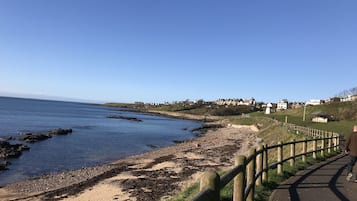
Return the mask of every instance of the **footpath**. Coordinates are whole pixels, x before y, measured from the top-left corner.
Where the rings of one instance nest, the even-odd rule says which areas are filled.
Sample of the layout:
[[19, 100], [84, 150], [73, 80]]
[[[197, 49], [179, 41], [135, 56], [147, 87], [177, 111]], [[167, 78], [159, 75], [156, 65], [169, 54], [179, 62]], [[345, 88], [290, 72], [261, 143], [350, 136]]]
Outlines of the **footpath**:
[[[346, 168], [348, 161], [348, 156], [347, 156], [341, 154], [314, 165], [302, 171], [300, 171], [294, 176], [289, 179], [282, 184], [274, 191], [270, 197], [270, 201], [320, 201], [350, 201], [357, 200], [357, 183], [354, 182], [356, 173], [350, 182], [346, 181], [347, 172]], [[354, 172], [357, 173], [357, 163]]]

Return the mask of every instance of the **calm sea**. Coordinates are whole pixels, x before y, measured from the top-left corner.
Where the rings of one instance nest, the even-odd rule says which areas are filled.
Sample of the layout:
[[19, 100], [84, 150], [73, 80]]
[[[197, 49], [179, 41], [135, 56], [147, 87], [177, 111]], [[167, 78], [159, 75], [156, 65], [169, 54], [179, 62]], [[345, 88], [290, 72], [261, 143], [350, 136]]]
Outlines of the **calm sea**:
[[[108, 162], [127, 156], [151, 150], [150, 145], [154, 145], [159, 147], [172, 145], [174, 140], [186, 140], [194, 137], [191, 130], [200, 126], [200, 122], [170, 118], [134, 112], [125, 111], [114, 108], [88, 104], [13, 98], [0, 97], [0, 136], [18, 135], [25, 132], [36, 132], [49, 130], [57, 128], [72, 128], [74, 133], [63, 136], [54, 136], [49, 139], [31, 144], [26, 144], [30, 147], [30, 151], [24, 151], [22, 155], [18, 158], [10, 160], [11, 164], [8, 170], [0, 172], [0, 185], [44, 174], [55, 172], [75, 169], [87, 166], [91, 166]], [[119, 119], [113, 119], [105, 118], [110, 115], [118, 115], [128, 117], [133, 117], [143, 120], [139, 122]]]

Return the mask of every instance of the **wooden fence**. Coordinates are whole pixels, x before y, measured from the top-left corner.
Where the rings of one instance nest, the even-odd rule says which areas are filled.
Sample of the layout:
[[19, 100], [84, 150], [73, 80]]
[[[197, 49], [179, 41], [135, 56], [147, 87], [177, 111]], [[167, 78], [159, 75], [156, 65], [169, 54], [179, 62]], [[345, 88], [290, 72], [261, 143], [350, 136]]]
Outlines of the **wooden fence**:
[[[226, 186], [230, 181], [234, 180], [233, 201], [254, 201], [255, 186], [263, 185], [261, 183], [268, 181], [268, 170], [272, 169], [276, 169], [278, 174], [283, 174], [283, 163], [289, 161], [290, 166], [295, 166], [295, 160], [300, 157], [303, 162], [306, 162], [307, 155], [312, 154], [313, 159], [316, 159], [319, 152], [322, 157], [325, 157], [326, 153], [330, 153], [333, 151], [339, 151], [340, 140], [340, 136], [338, 133], [330, 132], [314, 129], [298, 126], [291, 124], [283, 124], [289, 129], [295, 132], [305, 134], [311, 137], [311, 139], [304, 138], [304, 140], [288, 142], [284, 143], [280, 141], [277, 145], [268, 146], [266, 145], [261, 145], [256, 148], [251, 148], [247, 156], [239, 155], [235, 156], [235, 167], [227, 173], [221, 177], [214, 171], [207, 171], [202, 175], [200, 183], [200, 192], [194, 197], [192, 201], [220, 201], [220, 190]], [[269, 164], [268, 159], [273, 156], [268, 154], [270, 150], [277, 150], [277, 161]], [[284, 147], [290, 146], [290, 155], [284, 157]], [[302, 146], [302, 150], [300, 153], [296, 153], [296, 149], [297, 145]]]

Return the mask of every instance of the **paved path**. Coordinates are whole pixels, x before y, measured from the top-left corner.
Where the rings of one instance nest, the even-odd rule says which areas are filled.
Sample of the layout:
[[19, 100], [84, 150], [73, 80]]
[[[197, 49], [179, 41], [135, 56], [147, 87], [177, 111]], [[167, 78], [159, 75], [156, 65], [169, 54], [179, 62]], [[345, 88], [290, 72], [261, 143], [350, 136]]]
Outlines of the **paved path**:
[[299, 172], [293, 177], [289, 179], [281, 185], [273, 193], [270, 198], [270, 201], [289, 201], [287, 200], [296, 201], [340, 201], [357, 200], [357, 183], [354, 183], [354, 176], [350, 182], [346, 182], [346, 165], [348, 161], [348, 156], [339, 155], [332, 158], [312, 166], [305, 170]]

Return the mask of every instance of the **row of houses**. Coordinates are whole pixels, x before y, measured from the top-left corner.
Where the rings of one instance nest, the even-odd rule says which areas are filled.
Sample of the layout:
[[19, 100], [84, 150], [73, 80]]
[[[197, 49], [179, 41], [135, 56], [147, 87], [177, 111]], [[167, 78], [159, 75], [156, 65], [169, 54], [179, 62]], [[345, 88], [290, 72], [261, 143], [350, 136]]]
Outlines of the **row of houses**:
[[256, 102], [254, 98], [249, 98], [251, 99], [219, 99], [216, 101], [214, 102], [218, 105], [231, 105], [235, 106], [242, 105], [252, 106], [256, 105]]
[[[208, 101], [200, 100], [192, 101], [188, 100], [182, 101], [175, 101], [171, 103], [167, 102], [163, 103], [151, 103], [148, 105], [158, 105], [183, 104], [188, 105], [203, 104], [207, 105], [214, 104], [226, 106], [237, 106], [241, 105], [252, 106], [256, 107], [259, 110], [265, 110], [268, 108], [272, 112], [289, 109], [294, 109], [304, 107], [304, 105], [319, 105], [327, 103], [337, 102], [356, 101], [357, 99], [357, 94], [350, 95], [343, 97], [337, 97], [329, 98], [326, 100], [316, 99], [312, 99], [308, 101], [304, 102], [290, 102], [286, 99], [282, 99], [277, 103], [270, 103], [256, 102], [255, 98], [244, 99], [240, 98], [232, 99], [233, 98], [227, 99], [219, 99], [215, 101]], [[145, 104], [140, 102], [135, 103], [138, 104]]]
[[273, 103], [263, 104], [263, 108], [269, 107], [274, 110], [284, 110], [292, 108], [293, 109], [299, 108], [303, 107], [305, 103], [303, 102], [288, 102], [288, 100], [287, 99], [283, 99], [277, 103]]
[[340, 98], [340, 102], [341, 102], [356, 101], [357, 99], [357, 94], [353, 94], [355, 95], [348, 95], [344, 97], [342, 97]]
[[353, 95], [349, 95], [345, 97], [337, 97], [329, 98], [326, 100], [316, 99], [312, 99], [306, 102], [288, 102], [288, 100], [287, 99], [283, 99], [276, 104], [272, 104], [271, 107], [277, 110], [284, 110], [292, 108], [293, 109], [302, 107], [305, 105], [321, 105], [327, 103], [338, 102], [357, 101], [357, 94]]

